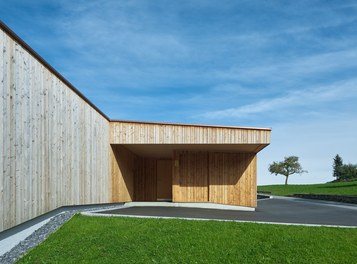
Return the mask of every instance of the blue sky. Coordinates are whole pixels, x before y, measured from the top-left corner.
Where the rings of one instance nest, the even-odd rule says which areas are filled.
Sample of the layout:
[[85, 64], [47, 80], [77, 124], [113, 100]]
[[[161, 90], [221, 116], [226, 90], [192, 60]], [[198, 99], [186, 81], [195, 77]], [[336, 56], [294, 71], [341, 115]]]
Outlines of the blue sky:
[[110, 0], [88, 1], [2, 0], [0, 4], [0, 18], [105, 113], [112, 119], [120, 119], [245, 126], [272, 127], [272, 144], [258, 155], [258, 184], [283, 183], [283, 177], [270, 175], [267, 169], [270, 162], [280, 160], [289, 155], [299, 155], [302, 165], [309, 173], [290, 177], [290, 183], [313, 183], [331, 181], [333, 157], [338, 153], [346, 163], [357, 163], [357, 1], [351, 1], [203, 1], [199, 0], [183, 1], [124, 1]]

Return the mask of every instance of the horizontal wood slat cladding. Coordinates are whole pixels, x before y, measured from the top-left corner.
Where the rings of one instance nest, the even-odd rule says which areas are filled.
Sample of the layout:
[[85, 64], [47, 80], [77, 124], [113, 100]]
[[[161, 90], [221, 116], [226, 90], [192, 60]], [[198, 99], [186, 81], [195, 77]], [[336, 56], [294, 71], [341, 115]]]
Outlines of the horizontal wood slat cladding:
[[112, 202], [128, 202], [134, 200], [134, 174], [136, 163], [137, 156], [131, 152], [123, 146], [119, 145], [111, 145], [111, 164], [112, 192]]
[[10, 228], [56, 208], [66, 205], [106, 203], [111, 202], [111, 181], [109, 173], [109, 122], [86, 102], [36, 59], [25, 49], [11, 38], [7, 33], [0, 29], [0, 169], [1, 173], [0, 184], [0, 231]]
[[245, 206], [252, 207], [256, 207], [256, 155], [253, 153], [209, 153], [209, 202]]
[[208, 202], [208, 152], [180, 151], [175, 151], [174, 156], [173, 181], [173, 202]]
[[135, 172], [134, 183], [135, 189], [134, 193], [135, 201], [157, 201], [157, 160], [152, 158], [151, 158], [138, 157], [135, 162]]
[[117, 121], [110, 123], [111, 129], [110, 144], [269, 144], [271, 131], [267, 129], [255, 129], [228, 127], [198, 126], [163, 124], [158, 124]]

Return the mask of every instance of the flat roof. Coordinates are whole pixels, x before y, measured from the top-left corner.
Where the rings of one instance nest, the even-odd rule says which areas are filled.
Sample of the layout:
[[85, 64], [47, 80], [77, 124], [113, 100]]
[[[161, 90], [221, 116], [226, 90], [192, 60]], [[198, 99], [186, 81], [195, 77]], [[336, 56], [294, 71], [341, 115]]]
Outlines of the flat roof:
[[122, 123], [126, 123], [143, 124], [162, 125], [181, 126], [185, 126], [202, 127], [219, 128], [238, 129], [254, 130], [258, 130], [271, 131], [271, 128], [260, 128], [254, 127], [234, 126], [215, 125], [203, 124], [189, 124], [185, 123], [185, 124], [180, 123], [160, 122], [136, 121], [138, 120], [110, 120], [110, 122], [116, 123], [114, 122]]

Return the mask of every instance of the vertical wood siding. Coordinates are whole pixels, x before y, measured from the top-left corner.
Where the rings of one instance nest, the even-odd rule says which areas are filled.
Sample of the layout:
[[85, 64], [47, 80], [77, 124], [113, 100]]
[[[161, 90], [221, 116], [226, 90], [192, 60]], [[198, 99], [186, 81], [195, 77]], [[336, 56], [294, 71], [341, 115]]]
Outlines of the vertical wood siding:
[[157, 160], [153, 158], [138, 157], [136, 160], [135, 171], [134, 183], [135, 189], [134, 193], [135, 201], [157, 201], [157, 168], [156, 164]]
[[268, 129], [262, 129], [231, 127], [196, 126], [192, 125], [155, 124], [151, 123], [139, 123], [127, 121], [110, 122], [111, 130], [111, 144], [263, 144], [268, 145], [270, 142], [270, 135], [271, 131]]
[[0, 30], [0, 174], [0, 231], [6, 229], [61, 206], [66, 205], [100, 203], [106, 203], [111, 201], [111, 181], [109, 173], [109, 122], [44, 66], [2, 30]]
[[174, 155], [174, 159], [173, 194], [173, 202], [208, 202], [208, 152], [179, 151], [175, 151]]
[[255, 184], [256, 180], [256, 155], [253, 153], [210, 153], [209, 158], [209, 202], [252, 207], [256, 207], [256, 188]]
[[111, 157], [112, 166], [111, 164], [112, 192], [112, 202], [146, 201], [157, 201], [157, 159], [151, 158], [141, 157], [134, 154], [122, 145], [111, 145], [112, 152]]
[[137, 156], [135, 155], [123, 146], [119, 145], [111, 145], [111, 167], [112, 189], [112, 202], [128, 202], [134, 200], [134, 174]]
[[256, 207], [256, 155], [253, 153], [226, 153], [204, 152], [180, 151], [175, 151], [173, 165], [173, 202], [209, 202], [243, 206]]

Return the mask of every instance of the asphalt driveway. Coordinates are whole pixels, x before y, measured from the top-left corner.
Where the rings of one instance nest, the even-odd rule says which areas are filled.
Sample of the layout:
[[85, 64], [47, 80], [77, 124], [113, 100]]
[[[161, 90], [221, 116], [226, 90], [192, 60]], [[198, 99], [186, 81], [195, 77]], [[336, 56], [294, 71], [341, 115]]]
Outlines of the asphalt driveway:
[[320, 225], [357, 226], [357, 205], [312, 200], [296, 198], [278, 197], [273, 197], [275, 198], [258, 201], [258, 206], [255, 212], [210, 209], [187, 208], [179, 207], [140, 206], [130, 207], [121, 207], [123, 208], [108, 211], [98, 212], [101, 214], [107, 214], [135, 216], [163, 217], [186, 218], [209, 219], [232, 220], [261, 222], [284, 223]]

